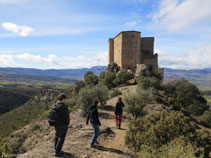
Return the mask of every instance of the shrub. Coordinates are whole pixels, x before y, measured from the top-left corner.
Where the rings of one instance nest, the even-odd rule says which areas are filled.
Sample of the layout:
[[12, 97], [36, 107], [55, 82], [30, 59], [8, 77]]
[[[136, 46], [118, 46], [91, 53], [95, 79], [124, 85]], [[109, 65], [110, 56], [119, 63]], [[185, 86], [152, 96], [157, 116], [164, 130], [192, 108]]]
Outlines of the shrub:
[[191, 114], [197, 115], [201, 115], [204, 111], [208, 109], [207, 102], [202, 96], [200, 93], [199, 89], [193, 84], [184, 79], [180, 79], [180, 80], [171, 81], [164, 86], [164, 93], [167, 99], [170, 103], [180, 107], [181, 108], [187, 109]]
[[205, 111], [201, 117], [201, 122], [202, 122], [207, 125], [207, 126], [211, 128], [211, 110], [206, 110], [208, 111]]
[[127, 144], [129, 148], [135, 149], [135, 151], [140, 151], [142, 145], [146, 145], [156, 149], [156, 148], [160, 148], [163, 144], [166, 144], [179, 136], [185, 136], [186, 138], [190, 138], [193, 134], [195, 132], [194, 129], [190, 123], [190, 120], [186, 117], [180, 112], [172, 112], [168, 114], [164, 113], [156, 113], [150, 114], [141, 118], [135, 119], [137, 120], [132, 120], [129, 125], [129, 130], [127, 131], [126, 138], [126, 144]]
[[138, 85], [138, 88], [143, 89], [147, 89], [152, 88], [157, 90], [161, 90], [162, 88], [161, 84], [161, 80], [160, 80], [155, 77], [146, 77], [142, 75], [138, 77], [137, 81]]
[[0, 154], [3, 158], [3, 155], [12, 154], [12, 152], [13, 152], [11, 147], [6, 143], [8, 142], [7, 138], [1, 138], [0, 136]]
[[134, 77], [134, 75], [130, 72], [126, 71], [128, 70], [122, 69], [117, 75], [115, 82], [116, 85], [120, 85], [125, 84], [127, 85], [129, 80], [133, 79]]
[[108, 98], [108, 89], [105, 85], [101, 84], [96, 85], [98, 86], [93, 87], [92, 91], [93, 91], [95, 97], [99, 102], [102, 106], [106, 105], [106, 101]]
[[78, 93], [81, 88], [85, 87], [85, 85], [84, 81], [80, 80], [76, 82], [75, 85], [75, 89], [77, 93]]
[[80, 106], [80, 107], [82, 110], [82, 112], [84, 116], [86, 115], [88, 111], [88, 107], [91, 105], [92, 105], [93, 100], [96, 99], [102, 104], [100, 105], [105, 105], [106, 103], [106, 101], [108, 97], [108, 90], [104, 85], [100, 84], [92, 88], [86, 87], [81, 89], [78, 96], [78, 102]]
[[174, 158], [172, 157], [181, 158], [196, 158], [196, 154], [198, 154], [197, 158], [198, 157], [203, 157], [203, 150], [201, 151], [198, 150], [197, 147], [192, 144], [188, 141], [182, 136], [177, 138], [176, 138], [168, 144], [166, 144], [161, 147], [157, 149], [152, 149], [154, 148], [144, 145], [143, 144], [142, 149], [141, 151], [137, 153], [137, 157], [140, 158], [153, 158], [156, 154], [156, 158]]
[[102, 71], [99, 76], [99, 80], [102, 81], [105, 77], [105, 71]]
[[210, 157], [209, 158], [211, 157], [211, 131], [206, 129], [199, 129], [201, 130], [196, 130], [195, 139], [196, 142], [198, 146], [199, 146], [204, 148], [204, 155], [206, 158]]
[[[168, 154], [167, 156], [171, 157], [170, 155], [178, 153], [179, 155], [186, 151], [188, 152], [183, 154], [189, 154], [194, 148], [194, 155], [197, 157], [202, 156], [204, 153], [203, 157], [208, 158], [211, 153], [211, 132], [206, 129], [197, 129], [193, 126], [188, 117], [184, 116], [184, 114], [178, 111], [174, 111], [170, 113], [153, 113], [145, 116], [136, 120], [132, 120], [129, 125], [129, 129], [126, 134], [125, 141], [127, 146], [137, 152], [139, 156], [143, 156], [145, 153], [150, 158], [150, 152], [155, 155], [161, 153], [161, 157], [165, 157], [166, 154]], [[173, 145], [174, 152], [169, 152]], [[181, 146], [179, 147], [180, 142]], [[179, 138], [179, 140], [176, 139]]]
[[123, 100], [125, 104], [126, 107], [125, 108], [126, 112], [130, 113], [135, 119], [140, 116], [143, 116], [144, 115], [144, 111], [143, 109], [146, 105], [152, 101], [152, 95], [151, 91], [145, 91], [143, 90], [138, 92], [132, 93], [130, 93], [124, 96], [123, 95]]
[[105, 74], [105, 78], [103, 80], [104, 86], [105, 84], [108, 88], [109, 89], [110, 89], [114, 87], [115, 87], [114, 79], [115, 81], [116, 78], [116, 74], [114, 72], [110, 72], [108, 70]]
[[109, 93], [109, 98], [113, 98], [117, 96], [122, 94], [122, 92], [117, 89], [112, 89], [114, 90], [110, 90]]
[[95, 97], [92, 92], [90, 88], [86, 87], [84, 88], [83, 88], [79, 91], [78, 98], [79, 104], [82, 111], [83, 116], [84, 116], [86, 115], [88, 111], [88, 107], [91, 105], [92, 105], [93, 100], [96, 99], [93, 97]]
[[88, 75], [92, 74], [91, 75], [95, 74], [91, 71], [87, 71], [84, 76], [85, 79]]
[[91, 87], [97, 84], [98, 84], [98, 76], [97, 76], [92, 73], [88, 74], [89, 75], [85, 74], [84, 79], [84, 81], [86, 86], [91, 86]]
[[78, 107], [77, 106], [78, 102], [77, 104], [77, 99], [73, 98], [69, 99], [66, 99], [65, 103], [68, 107], [69, 112], [70, 111], [73, 111], [77, 109]]
[[120, 69], [120, 67], [114, 62], [110, 63], [112, 64], [108, 64], [107, 71], [112, 72], [116, 72], [117, 73]]

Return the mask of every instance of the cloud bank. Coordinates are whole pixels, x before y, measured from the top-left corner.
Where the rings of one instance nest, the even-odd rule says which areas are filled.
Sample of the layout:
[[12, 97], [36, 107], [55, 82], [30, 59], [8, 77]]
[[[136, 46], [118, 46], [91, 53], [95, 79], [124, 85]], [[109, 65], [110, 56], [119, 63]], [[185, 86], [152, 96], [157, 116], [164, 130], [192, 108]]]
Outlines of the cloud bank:
[[3, 23], [1, 24], [2, 28], [3, 28], [7, 30], [17, 34], [21, 36], [25, 37], [32, 33], [34, 30], [33, 28], [26, 26], [19, 26], [13, 23]]
[[170, 32], [174, 32], [178, 31], [182, 29], [188, 28], [195, 24], [204, 20], [211, 20], [211, 11], [210, 7], [211, 5], [211, 1], [209, 0], [162, 0], [159, 5], [158, 10], [153, 13], [152, 18], [155, 23], [160, 25], [160, 27], [164, 27], [166, 29]]
[[163, 51], [161, 50], [154, 50], [158, 53], [159, 61], [159, 66], [164, 67], [179, 69], [192, 69], [207, 68], [211, 68], [211, 44], [207, 44], [209, 45], [204, 45], [204, 46], [194, 50], [189, 51], [180, 55], [171, 54]]
[[[30, 63], [31, 66], [35, 65], [37, 66], [33, 68], [47, 69], [51, 69], [52, 68], [56, 69], [75, 68], [89, 68], [95, 66], [105, 66], [108, 64], [107, 59], [108, 59], [107, 52], [106, 53], [102, 53], [98, 54], [93, 57], [88, 57], [80, 55], [81, 56], [75, 57], [69, 57], [65, 56], [65, 57], [58, 56], [54, 54], [50, 54], [46, 57], [42, 57], [41, 55], [35, 55], [27, 53], [20, 54], [14, 55], [10, 54], [0, 55], [0, 66], [3, 67], [27, 67], [24, 65], [28, 65], [25, 63]], [[40, 67], [38, 66], [36, 65], [40, 65]]]

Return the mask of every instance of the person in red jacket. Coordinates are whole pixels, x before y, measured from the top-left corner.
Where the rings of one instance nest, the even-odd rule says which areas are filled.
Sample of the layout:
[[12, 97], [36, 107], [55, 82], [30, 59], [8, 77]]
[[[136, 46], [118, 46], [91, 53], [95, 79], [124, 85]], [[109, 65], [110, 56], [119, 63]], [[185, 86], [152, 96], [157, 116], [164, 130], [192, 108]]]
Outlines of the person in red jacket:
[[115, 115], [115, 119], [116, 127], [118, 127], [120, 130], [121, 126], [122, 115], [123, 109], [121, 108], [125, 106], [124, 105], [122, 101], [122, 98], [120, 97], [119, 96], [118, 101], [116, 104], [115, 109], [115, 113], [114, 111]]

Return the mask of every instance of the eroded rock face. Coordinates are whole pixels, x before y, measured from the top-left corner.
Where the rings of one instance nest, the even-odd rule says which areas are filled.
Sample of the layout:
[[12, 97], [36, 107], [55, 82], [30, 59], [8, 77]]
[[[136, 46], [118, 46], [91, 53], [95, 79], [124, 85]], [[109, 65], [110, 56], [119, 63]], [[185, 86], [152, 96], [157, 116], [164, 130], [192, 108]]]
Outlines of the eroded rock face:
[[135, 77], [139, 76], [139, 75], [141, 72], [142, 71], [147, 69], [147, 66], [144, 64], [137, 64], [136, 67], [135, 73]]

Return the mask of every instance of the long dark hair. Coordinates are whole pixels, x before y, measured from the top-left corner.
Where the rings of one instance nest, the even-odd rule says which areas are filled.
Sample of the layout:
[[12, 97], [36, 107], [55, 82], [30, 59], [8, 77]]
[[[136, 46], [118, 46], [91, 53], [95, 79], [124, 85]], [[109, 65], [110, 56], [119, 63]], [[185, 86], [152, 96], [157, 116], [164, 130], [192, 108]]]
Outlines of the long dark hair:
[[118, 102], [122, 102], [122, 98], [120, 96], [118, 99]]

